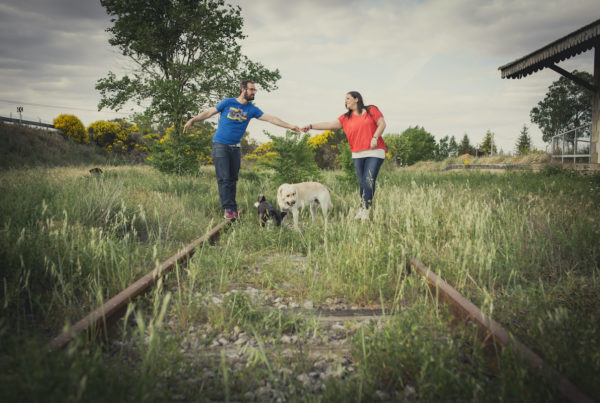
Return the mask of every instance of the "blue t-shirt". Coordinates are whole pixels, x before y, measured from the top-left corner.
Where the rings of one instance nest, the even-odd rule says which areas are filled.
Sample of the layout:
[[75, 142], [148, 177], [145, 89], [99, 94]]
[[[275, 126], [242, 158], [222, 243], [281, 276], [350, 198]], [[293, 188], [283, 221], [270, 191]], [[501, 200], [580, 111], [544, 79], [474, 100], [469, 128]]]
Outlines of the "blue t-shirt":
[[213, 137], [213, 142], [231, 145], [238, 144], [243, 136], [251, 118], [259, 118], [264, 114], [259, 108], [250, 103], [242, 104], [237, 101], [236, 98], [225, 98], [216, 107], [220, 114], [217, 130]]

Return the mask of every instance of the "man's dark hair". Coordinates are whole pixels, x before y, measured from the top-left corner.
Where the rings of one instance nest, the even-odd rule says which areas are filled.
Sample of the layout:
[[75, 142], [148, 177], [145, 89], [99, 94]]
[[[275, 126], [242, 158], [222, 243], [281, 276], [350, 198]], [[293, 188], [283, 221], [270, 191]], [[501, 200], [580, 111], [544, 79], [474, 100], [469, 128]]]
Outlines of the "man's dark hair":
[[240, 95], [243, 91], [243, 90], [247, 89], [247, 87], [249, 83], [253, 83], [254, 85], [254, 81], [245, 79], [246, 80], [242, 80], [240, 84]]

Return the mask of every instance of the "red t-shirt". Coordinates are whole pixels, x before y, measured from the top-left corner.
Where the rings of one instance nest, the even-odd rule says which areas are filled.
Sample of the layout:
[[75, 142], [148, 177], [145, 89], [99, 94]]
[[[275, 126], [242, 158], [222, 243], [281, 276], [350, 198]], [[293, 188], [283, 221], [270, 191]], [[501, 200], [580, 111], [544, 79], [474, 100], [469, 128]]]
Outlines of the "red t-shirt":
[[[352, 113], [350, 118], [347, 118], [345, 114], [341, 115], [338, 119], [342, 126], [346, 135], [352, 152], [357, 152], [370, 149], [370, 144], [377, 127], [376, 123], [383, 115], [376, 106], [369, 106], [368, 109], [369, 113], [364, 112], [361, 116], [357, 116]], [[377, 148], [387, 151], [382, 136], [379, 136], [377, 144]]]

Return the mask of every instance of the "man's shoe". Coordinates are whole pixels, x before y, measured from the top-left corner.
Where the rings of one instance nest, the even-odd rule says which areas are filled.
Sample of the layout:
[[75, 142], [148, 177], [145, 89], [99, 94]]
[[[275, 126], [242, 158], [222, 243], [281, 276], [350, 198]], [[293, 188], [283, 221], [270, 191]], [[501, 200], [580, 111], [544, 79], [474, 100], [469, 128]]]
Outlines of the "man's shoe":
[[233, 210], [227, 209], [226, 209], [224, 214], [224, 218], [227, 219], [235, 219], [239, 217], [238, 212]]

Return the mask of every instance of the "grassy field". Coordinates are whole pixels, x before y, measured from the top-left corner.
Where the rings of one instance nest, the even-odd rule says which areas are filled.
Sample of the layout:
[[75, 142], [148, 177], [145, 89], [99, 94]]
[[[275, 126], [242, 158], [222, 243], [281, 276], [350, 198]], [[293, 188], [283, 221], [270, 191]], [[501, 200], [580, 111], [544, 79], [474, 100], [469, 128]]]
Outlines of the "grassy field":
[[[600, 399], [600, 232], [597, 212], [600, 207], [600, 177], [582, 177], [554, 168], [538, 172], [441, 172], [437, 169], [395, 169], [388, 162], [380, 174], [371, 222], [353, 221], [358, 203], [358, 190], [339, 179], [340, 172], [326, 172], [324, 181], [334, 194], [327, 232], [320, 217], [313, 226], [306, 210], [301, 218], [301, 233], [286, 227], [259, 229], [253, 205], [259, 192], [275, 203], [276, 186], [267, 172], [243, 170], [238, 187], [238, 202], [245, 213], [214, 246], [203, 245], [185, 267], [179, 267], [152, 291], [132, 303], [110, 340], [78, 340], [64, 350], [49, 352], [46, 344], [54, 336], [222, 220], [213, 170], [207, 167], [194, 176], [167, 176], [145, 167], [106, 167], [103, 176], [89, 175], [88, 168], [33, 168], [0, 172], [0, 276], [2, 280], [0, 330], [0, 401], [210, 401], [375, 401], [379, 400], [564, 401], [554, 385], [536, 375], [509, 348], [491, 355], [482, 348], [473, 325], [453, 322], [446, 308], [433, 300], [424, 281], [407, 269], [407, 258], [419, 258], [594, 399]], [[367, 324], [347, 322], [326, 328], [311, 311], [336, 307], [382, 310], [385, 319]], [[334, 357], [313, 351], [346, 351]]]

